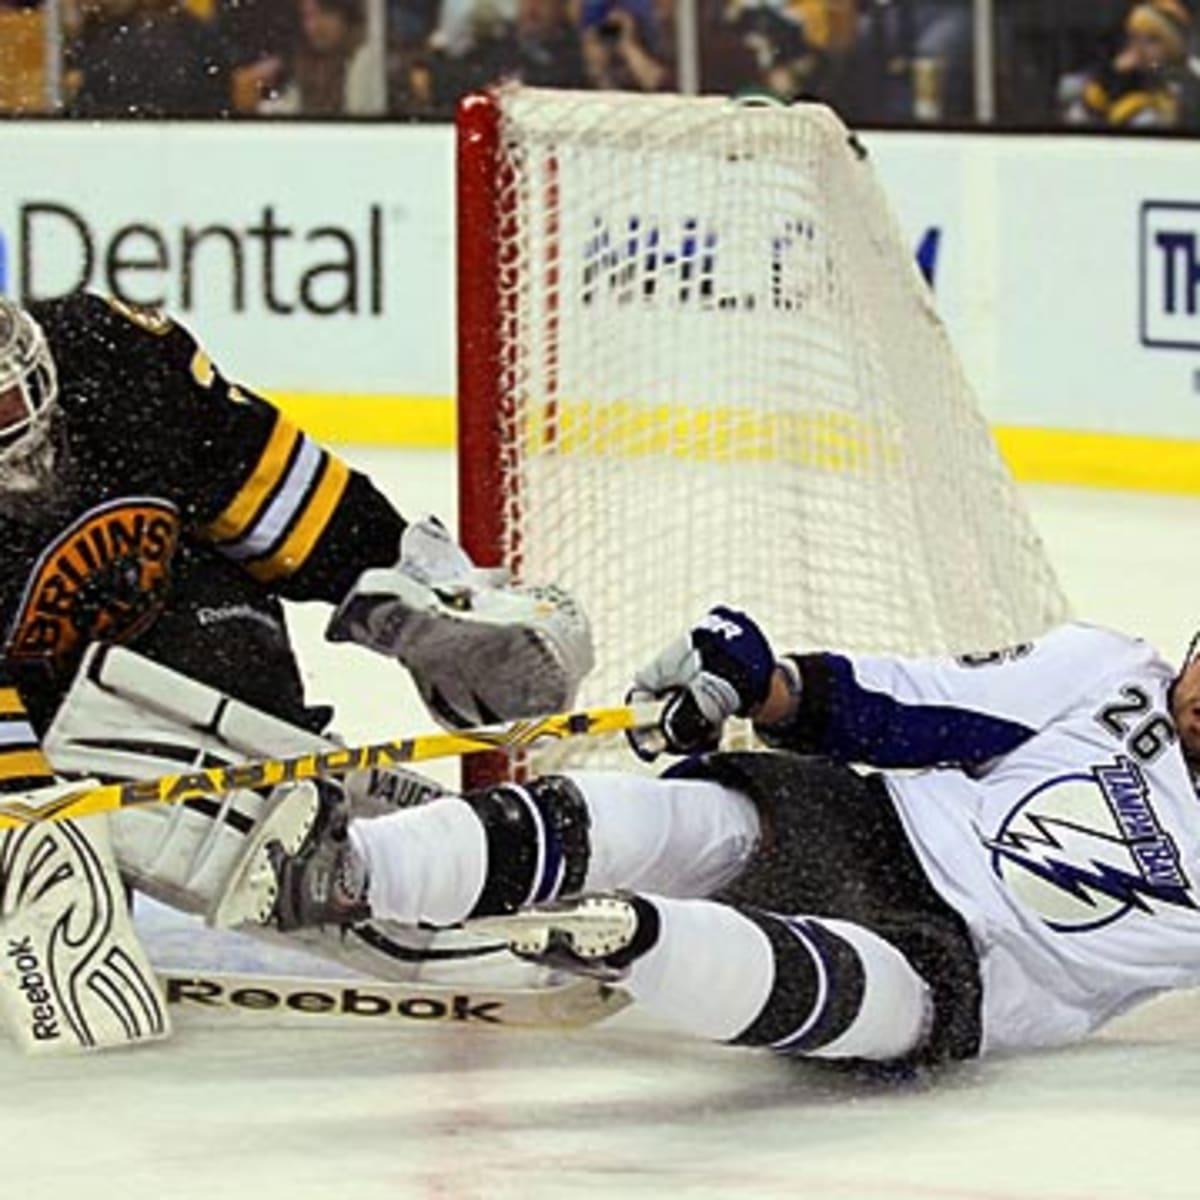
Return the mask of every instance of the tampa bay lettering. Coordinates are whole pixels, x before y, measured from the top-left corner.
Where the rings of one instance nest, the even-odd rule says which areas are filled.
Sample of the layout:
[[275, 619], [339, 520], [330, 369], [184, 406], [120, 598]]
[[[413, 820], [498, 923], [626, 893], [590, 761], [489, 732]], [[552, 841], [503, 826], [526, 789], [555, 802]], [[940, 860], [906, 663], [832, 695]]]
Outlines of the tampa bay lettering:
[[354, 224], [319, 224], [306, 227], [288, 219], [271, 203], [245, 221], [184, 223], [172, 227], [139, 220], [104, 229], [79, 208], [51, 201], [26, 202], [18, 210], [19, 274], [13, 290], [23, 303], [54, 298], [84, 288], [104, 291], [127, 303], [190, 314], [198, 302], [226, 305], [233, 314], [261, 309], [275, 316], [383, 315], [385, 303], [385, 226], [383, 206], [372, 203]]

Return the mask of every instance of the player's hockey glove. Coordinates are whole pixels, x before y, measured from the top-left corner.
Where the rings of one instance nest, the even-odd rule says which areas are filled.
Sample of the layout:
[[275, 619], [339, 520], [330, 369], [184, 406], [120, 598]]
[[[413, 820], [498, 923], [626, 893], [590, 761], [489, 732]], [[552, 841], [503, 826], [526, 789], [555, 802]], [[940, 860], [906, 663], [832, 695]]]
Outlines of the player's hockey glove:
[[400, 560], [395, 567], [365, 571], [335, 613], [325, 635], [332, 641], [352, 641], [399, 660], [411, 673], [430, 712], [444, 726], [462, 728], [563, 711], [572, 704], [579, 683], [593, 665], [592, 641], [587, 617], [572, 597], [560, 588], [508, 585], [506, 573], [477, 569], [440, 523], [431, 518], [408, 526], [402, 539]]
[[748, 716], [768, 698], [776, 657], [766, 637], [753, 620], [743, 612], [722, 606], [712, 609], [694, 628], [671, 644], [635, 676], [629, 698], [633, 703], [662, 698], [667, 701], [658, 730], [630, 732], [629, 740], [636, 753], [649, 762], [664, 750], [677, 754], [703, 753], [718, 748], [725, 722], [732, 716]]

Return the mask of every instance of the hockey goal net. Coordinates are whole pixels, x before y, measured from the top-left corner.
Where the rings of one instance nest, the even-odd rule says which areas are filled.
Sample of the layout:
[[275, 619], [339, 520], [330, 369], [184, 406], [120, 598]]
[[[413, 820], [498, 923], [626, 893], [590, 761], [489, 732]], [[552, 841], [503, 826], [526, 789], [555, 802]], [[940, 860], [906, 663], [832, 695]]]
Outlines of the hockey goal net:
[[633, 671], [716, 602], [742, 607], [759, 618], [779, 649], [822, 647], [914, 653], [979, 651], [1039, 632], [1066, 614], [1064, 598], [870, 165], [839, 120], [826, 107], [744, 107], [725, 100], [510, 89], [467, 98], [458, 117], [460, 524], [464, 545], [481, 564], [507, 564], [523, 579], [560, 582], [580, 597], [593, 621], [599, 665], [580, 693], [583, 704], [620, 703]]

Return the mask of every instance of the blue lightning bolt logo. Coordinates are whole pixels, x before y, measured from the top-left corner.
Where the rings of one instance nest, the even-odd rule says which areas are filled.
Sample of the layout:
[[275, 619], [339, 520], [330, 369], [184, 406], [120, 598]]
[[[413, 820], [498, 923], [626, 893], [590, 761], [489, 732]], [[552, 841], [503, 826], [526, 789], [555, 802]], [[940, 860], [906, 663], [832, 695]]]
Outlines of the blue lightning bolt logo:
[[[1052, 928], [1064, 932], [1080, 932], [1101, 927], [1132, 911], [1153, 913], [1151, 902], [1195, 909], [1173, 840], [1161, 828], [1148, 801], [1148, 789], [1138, 766], [1121, 757], [1115, 763], [1097, 767], [1092, 773], [1053, 780], [1026, 796], [1005, 821], [996, 837], [980, 839], [993, 855], [993, 867]], [[1021, 873], [1053, 888], [1054, 892], [1021, 883]]]

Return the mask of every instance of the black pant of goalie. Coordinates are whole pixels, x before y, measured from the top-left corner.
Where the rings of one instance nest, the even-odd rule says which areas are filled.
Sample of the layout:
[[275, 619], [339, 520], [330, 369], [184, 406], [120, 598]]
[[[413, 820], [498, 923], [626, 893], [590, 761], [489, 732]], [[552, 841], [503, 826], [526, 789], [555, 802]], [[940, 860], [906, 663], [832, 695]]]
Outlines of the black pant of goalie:
[[[796, 941], [788, 935], [777, 913], [841, 919], [870, 930], [897, 948], [932, 990], [933, 1024], [925, 1044], [913, 1056], [913, 1062], [927, 1063], [972, 1057], [980, 1051], [982, 990], [978, 958], [964, 920], [937, 894], [917, 859], [882, 779], [822, 760], [778, 752], [716, 754], [680, 765], [673, 773], [715, 780], [749, 795], [764, 818], [764, 844], [747, 869], [715, 899], [735, 905], [762, 926], [775, 950], [779, 974], [775, 992], [760, 1018], [738, 1041], [766, 1045], [787, 1033], [787, 1011], [800, 1012], [807, 992], [802, 978], [811, 970], [797, 957]], [[836, 968], [840, 952], [834, 944], [823, 951]], [[854, 964], [846, 959], [843, 978], [852, 981]], [[821, 936], [816, 921], [806, 934]]]

